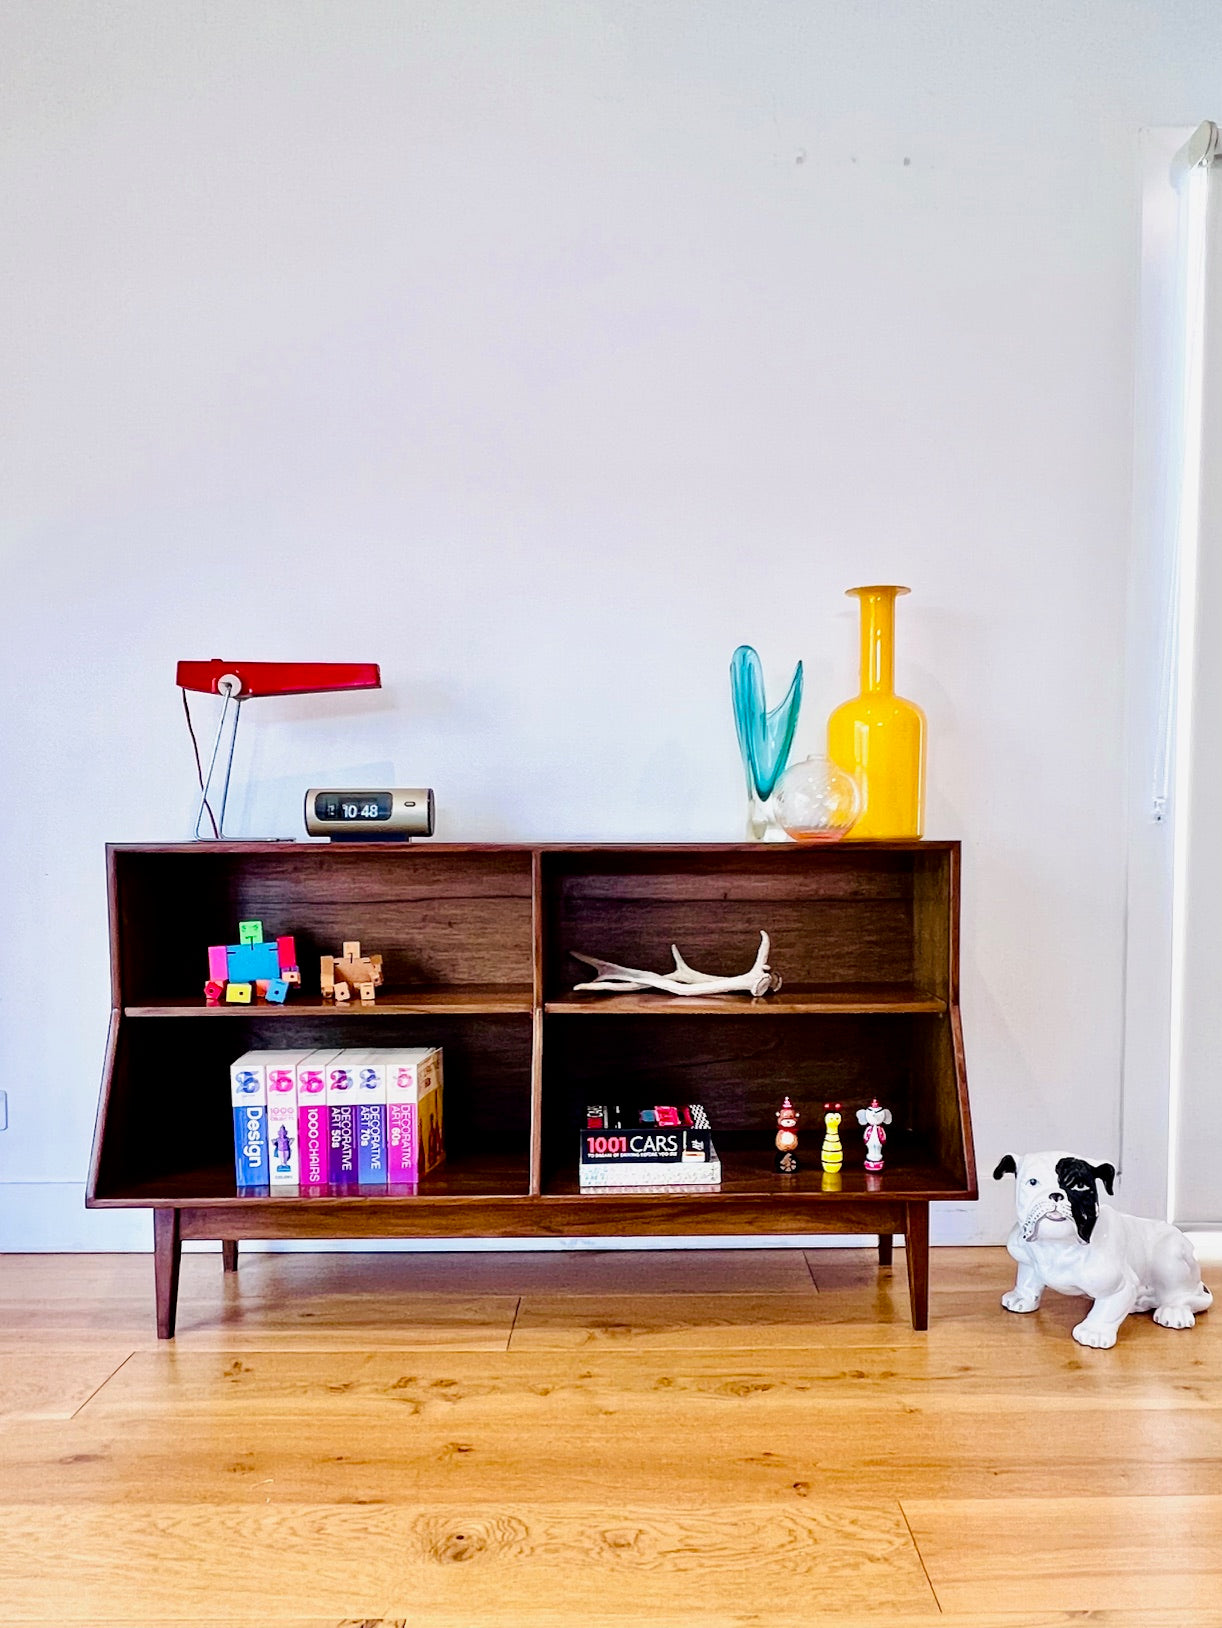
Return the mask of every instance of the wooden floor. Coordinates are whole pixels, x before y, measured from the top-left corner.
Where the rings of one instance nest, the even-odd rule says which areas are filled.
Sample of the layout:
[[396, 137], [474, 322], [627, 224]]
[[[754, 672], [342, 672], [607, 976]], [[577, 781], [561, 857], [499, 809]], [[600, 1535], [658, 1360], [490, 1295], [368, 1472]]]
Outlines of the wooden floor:
[[959, 1624], [964, 1628], [1042, 1628], [1087, 1622], [1126, 1628], [1222, 1628], [1222, 1311], [1177, 1334], [1131, 1318], [1111, 1353], [1079, 1349], [1068, 1334], [1085, 1305], [1053, 1295], [1033, 1318], [1003, 1313], [997, 1299], [1012, 1280], [1008, 1256], [993, 1249], [934, 1251], [929, 1334], [910, 1330], [902, 1251], [891, 1274], [864, 1251], [496, 1255], [250, 1255], [226, 1278], [218, 1254], [185, 1257], [177, 1341], [157, 1344], [149, 1257], [0, 1257], [0, 1624], [311, 1628], [387, 1622], [460, 1628], [696, 1628]]

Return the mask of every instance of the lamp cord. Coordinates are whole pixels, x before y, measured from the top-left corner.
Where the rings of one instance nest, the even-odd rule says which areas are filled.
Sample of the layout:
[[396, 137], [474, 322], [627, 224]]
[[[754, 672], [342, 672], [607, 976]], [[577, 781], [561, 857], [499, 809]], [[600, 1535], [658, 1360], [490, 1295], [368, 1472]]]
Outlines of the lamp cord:
[[[206, 811], [211, 825], [214, 838], [219, 838], [219, 830], [216, 819], [209, 803], [203, 775], [201, 755], [190, 712], [186, 689], [181, 687], [182, 701], [193, 752], [202, 799], [201, 813]], [[197, 836], [199, 820], [197, 816], [196, 831]]]

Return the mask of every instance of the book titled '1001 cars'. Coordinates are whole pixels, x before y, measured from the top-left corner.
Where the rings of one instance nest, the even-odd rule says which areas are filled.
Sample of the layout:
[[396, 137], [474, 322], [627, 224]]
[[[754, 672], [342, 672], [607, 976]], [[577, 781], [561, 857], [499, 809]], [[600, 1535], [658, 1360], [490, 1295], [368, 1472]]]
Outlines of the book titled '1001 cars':
[[[696, 1104], [684, 1110], [670, 1110], [687, 1122], [666, 1125], [655, 1122], [624, 1127], [606, 1124], [589, 1126], [580, 1133], [579, 1180], [582, 1190], [629, 1187], [715, 1187], [721, 1183], [721, 1165], [713, 1144], [707, 1113]], [[613, 1116], [591, 1115], [609, 1120]], [[659, 1116], [667, 1110], [654, 1110]]]

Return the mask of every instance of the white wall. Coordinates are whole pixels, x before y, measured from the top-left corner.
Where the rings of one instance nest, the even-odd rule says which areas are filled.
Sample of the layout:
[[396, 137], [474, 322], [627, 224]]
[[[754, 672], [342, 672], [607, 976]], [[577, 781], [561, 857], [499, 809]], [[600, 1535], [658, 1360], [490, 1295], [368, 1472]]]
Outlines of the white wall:
[[11, 1249], [143, 1242], [144, 1217], [83, 1215], [81, 1191], [108, 1011], [102, 842], [181, 837], [190, 827], [192, 769], [172, 670], [178, 657], [379, 659], [387, 686], [379, 695], [251, 703], [239, 758], [234, 834], [296, 834], [304, 785], [386, 777], [438, 787], [441, 833], [452, 838], [735, 837], [743, 814], [725, 671], [737, 642], [756, 642], [775, 685], [801, 654], [809, 671], [800, 746], [817, 748], [828, 708], [854, 688], [852, 582], [901, 580], [899, 680], [931, 720], [929, 834], [965, 838], [964, 1007], [984, 1202], [938, 1219], [941, 1238], [999, 1238], [1010, 1197], [986, 1179], [999, 1154], [1038, 1142], [1114, 1155], [1118, 1133], [1123, 905], [1123, 643], [1138, 238], [1137, 130], [1217, 113], [1222, 12], [1212, 1], [834, 4], [827, 0], [486, 1], [9, 0], [0, 16], [0, 276], [4, 662], [0, 1023], [11, 1127], [0, 1135], [0, 1239]]

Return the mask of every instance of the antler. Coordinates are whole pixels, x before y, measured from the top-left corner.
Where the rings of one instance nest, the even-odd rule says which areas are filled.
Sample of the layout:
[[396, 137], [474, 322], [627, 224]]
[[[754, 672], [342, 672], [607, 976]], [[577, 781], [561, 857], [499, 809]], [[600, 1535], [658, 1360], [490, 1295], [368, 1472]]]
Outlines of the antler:
[[595, 980], [575, 985], [575, 990], [611, 993], [647, 989], [677, 995], [706, 995], [744, 992], [756, 999], [781, 986], [780, 976], [771, 972], [768, 963], [770, 941], [767, 933], [761, 930], [759, 949], [752, 967], [742, 975], [726, 977], [699, 972], [685, 961], [676, 945], [671, 946], [676, 969], [671, 974], [659, 974], [597, 959], [580, 952], [570, 952], [576, 959], [593, 968], [598, 975]]

